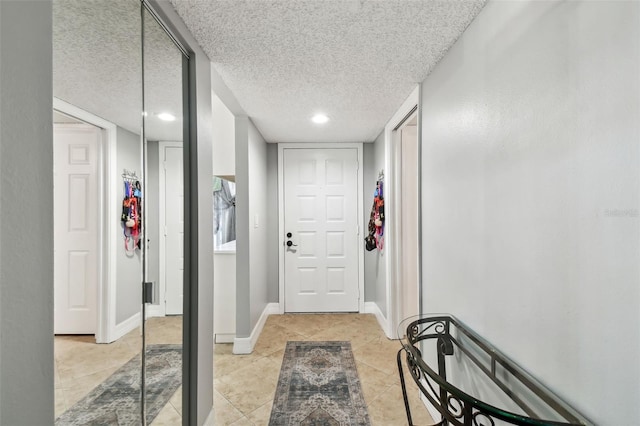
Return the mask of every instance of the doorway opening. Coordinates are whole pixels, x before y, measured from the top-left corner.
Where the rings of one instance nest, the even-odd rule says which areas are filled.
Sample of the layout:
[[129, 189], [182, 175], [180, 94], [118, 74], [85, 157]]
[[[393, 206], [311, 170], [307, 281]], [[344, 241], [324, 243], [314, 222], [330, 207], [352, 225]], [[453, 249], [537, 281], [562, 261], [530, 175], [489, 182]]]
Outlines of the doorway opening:
[[417, 117], [417, 105], [394, 129], [392, 138], [393, 142], [394, 186], [396, 208], [394, 218], [395, 233], [397, 240], [395, 255], [395, 281], [397, 285], [397, 296], [398, 320], [420, 314], [420, 267], [419, 224], [419, 155]]
[[54, 295], [54, 334], [94, 334], [96, 343], [111, 343], [130, 330], [118, 330], [116, 326], [114, 256], [115, 237], [108, 218], [118, 214], [113, 204], [116, 199], [115, 191], [111, 182], [117, 128], [111, 123], [54, 97], [53, 121], [54, 125], [54, 266]]

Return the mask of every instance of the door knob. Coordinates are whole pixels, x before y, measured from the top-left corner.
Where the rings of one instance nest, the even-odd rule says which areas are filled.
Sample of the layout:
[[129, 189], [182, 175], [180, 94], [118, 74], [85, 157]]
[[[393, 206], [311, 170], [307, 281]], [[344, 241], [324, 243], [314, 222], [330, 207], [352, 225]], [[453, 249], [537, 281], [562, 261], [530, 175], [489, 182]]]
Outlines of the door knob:
[[287, 238], [291, 238], [292, 237], [292, 233], [290, 232], [289, 231], [286, 235]]
[[297, 246], [297, 245], [293, 243], [293, 242], [289, 240], [289, 241], [286, 242], [286, 244], [288, 247]]

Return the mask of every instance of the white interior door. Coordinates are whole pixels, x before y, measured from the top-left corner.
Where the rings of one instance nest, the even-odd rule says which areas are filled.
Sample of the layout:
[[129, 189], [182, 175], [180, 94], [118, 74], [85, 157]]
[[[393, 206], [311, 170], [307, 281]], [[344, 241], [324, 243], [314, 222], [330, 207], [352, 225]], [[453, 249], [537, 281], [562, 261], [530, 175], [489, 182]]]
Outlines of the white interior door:
[[291, 246], [284, 245], [284, 263], [285, 311], [290, 312], [355, 312], [359, 311], [358, 224], [358, 202], [357, 198], [358, 166], [358, 149], [302, 149], [292, 148], [283, 150], [284, 227], [285, 243], [291, 242]]
[[168, 142], [161, 142], [160, 147], [160, 156], [162, 164], [160, 219], [161, 233], [164, 243], [161, 249], [160, 270], [161, 287], [165, 288], [166, 315], [181, 315], [183, 311], [184, 231], [184, 216], [183, 153], [182, 143]]
[[403, 296], [403, 308], [402, 317], [405, 318], [419, 314], [419, 261], [418, 256], [419, 250], [418, 231], [418, 150], [417, 129], [416, 125], [406, 125], [400, 131], [400, 179], [401, 195], [399, 200], [400, 208], [400, 252], [401, 288]]
[[99, 170], [99, 159], [98, 152], [101, 140], [101, 129], [87, 124], [54, 124], [54, 131], [54, 313], [54, 333], [59, 334], [95, 334], [97, 321], [98, 259], [99, 224], [98, 216], [99, 188], [98, 176]]

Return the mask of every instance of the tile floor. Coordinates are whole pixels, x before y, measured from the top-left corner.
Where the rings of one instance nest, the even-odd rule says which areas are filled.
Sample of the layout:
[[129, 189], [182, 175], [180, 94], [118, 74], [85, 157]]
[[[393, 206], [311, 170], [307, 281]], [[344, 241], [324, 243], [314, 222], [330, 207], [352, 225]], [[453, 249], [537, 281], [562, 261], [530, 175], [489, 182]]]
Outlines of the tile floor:
[[[141, 349], [141, 337], [139, 329], [135, 329], [117, 341], [110, 344], [96, 344], [94, 336], [72, 335], [55, 336], [54, 342], [55, 412], [56, 418], [81, 399], [99, 384], [105, 380], [119, 368], [135, 356], [139, 356]], [[182, 317], [176, 316], [159, 318], [152, 318], [147, 321], [147, 344], [182, 344]], [[180, 388], [156, 418], [152, 424], [181, 425], [181, 392]]]
[[[400, 343], [386, 338], [373, 315], [363, 314], [288, 314], [270, 316], [251, 355], [232, 355], [232, 344], [216, 344], [214, 356], [214, 391], [215, 425], [249, 425], [262, 426], [268, 424], [273, 399], [286, 342], [290, 340], [347, 340], [351, 343], [371, 421], [374, 426], [407, 425], [396, 363], [396, 355]], [[57, 336], [55, 340], [56, 380], [56, 415], [60, 414], [139, 352], [140, 340], [138, 329], [110, 345], [95, 345], [92, 336]], [[181, 317], [153, 318], [148, 323], [148, 343], [179, 343], [181, 339]], [[179, 390], [156, 418], [152, 425], [180, 425], [181, 391]], [[410, 395], [414, 424], [425, 425], [434, 423], [419, 399], [417, 391], [412, 385]]]
[[[314, 341], [331, 340], [349, 340], [351, 344], [370, 417], [373, 426], [403, 426], [407, 425], [396, 361], [396, 355], [401, 343], [386, 338], [373, 315], [363, 314], [328, 314], [316, 315], [288, 314], [270, 316], [251, 355], [232, 355], [232, 344], [219, 344], [215, 345], [214, 364], [214, 393], [215, 425], [248, 425], [263, 426], [268, 424], [270, 413], [286, 342], [290, 340]], [[434, 423], [419, 399], [417, 389], [411, 388], [410, 395], [414, 424], [425, 425]]]

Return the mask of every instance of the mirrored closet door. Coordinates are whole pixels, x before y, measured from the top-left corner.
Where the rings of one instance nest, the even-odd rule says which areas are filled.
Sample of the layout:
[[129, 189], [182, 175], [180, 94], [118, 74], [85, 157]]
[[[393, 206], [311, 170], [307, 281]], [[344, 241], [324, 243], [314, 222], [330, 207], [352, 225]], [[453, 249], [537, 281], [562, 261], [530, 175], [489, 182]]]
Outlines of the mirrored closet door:
[[54, 173], [54, 266], [55, 393], [56, 425], [181, 423], [183, 272], [184, 227], [183, 222], [183, 63], [186, 58], [145, 3], [138, 0], [87, 1], [83, 0], [53, 0]]
[[148, 419], [156, 418], [164, 424], [180, 424], [182, 409], [182, 359], [184, 246], [183, 121], [183, 67], [184, 55], [149, 8], [144, 7], [142, 12], [143, 88], [143, 150], [145, 185], [147, 195], [144, 207], [146, 249], [144, 259], [144, 282], [153, 283], [153, 291], [144, 307], [146, 320], [144, 337], [144, 373], [146, 385], [144, 399]]

